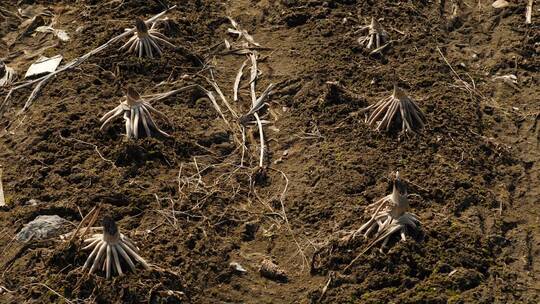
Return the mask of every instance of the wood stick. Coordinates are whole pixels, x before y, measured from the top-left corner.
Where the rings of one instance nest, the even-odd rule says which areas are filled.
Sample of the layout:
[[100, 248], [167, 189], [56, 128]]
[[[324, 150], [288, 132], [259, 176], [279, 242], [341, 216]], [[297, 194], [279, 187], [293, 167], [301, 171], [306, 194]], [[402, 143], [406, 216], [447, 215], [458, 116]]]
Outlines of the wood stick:
[[[79, 231], [90, 218], [94, 218], [96, 213], [99, 213], [100, 206], [95, 206], [81, 221], [72, 235], [69, 241], [70, 242], [72, 242], [76, 237]], [[93, 223], [89, 224], [91, 225], [87, 225], [87, 227], [90, 227]], [[85, 232], [85, 234], [87, 230], [86, 228]]]

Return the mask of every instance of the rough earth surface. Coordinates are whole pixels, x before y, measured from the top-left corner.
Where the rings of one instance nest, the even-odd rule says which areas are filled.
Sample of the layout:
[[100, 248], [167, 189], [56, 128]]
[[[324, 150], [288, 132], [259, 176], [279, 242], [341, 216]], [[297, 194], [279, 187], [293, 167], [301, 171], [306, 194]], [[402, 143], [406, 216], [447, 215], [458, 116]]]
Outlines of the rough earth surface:
[[[121, 41], [93, 56], [77, 68], [59, 74], [46, 85], [27, 112], [20, 112], [32, 88], [15, 90], [0, 115], [0, 164], [7, 207], [0, 207], [0, 303], [536, 303], [540, 302], [540, 205], [540, 96], [539, 85], [540, 17], [535, 6], [531, 25], [525, 24], [525, 1], [510, 1], [508, 8], [494, 9], [489, 1], [236, 0], [140, 1], [57, 1], [5, 0], [0, 5], [0, 57], [21, 74], [40, 56], [63, 55], [64, 63], [84, 54], [132, 26], [136, 17], [148, 18], [164, 10], [164, 3], [179, 5], [165, 15], [171, 20], [160, 28], [181, 50], [166, 49], [162, 59], [140, 59], [118, 51]], [[226, 124], [199, 90], [189, 90], [153, 104], [171, 118], [171, 124], [158, 120], [158, 124], [173, 137], [124, 140], [122, 118], [100, 132], [100, 116], [116, 106], [128, 83], [144, 94], [158, 93], [195, 83], [212, 90], [203, 77], [213, 76], [237, 113], [247, 113], [250, 102], [247, 67], [238, 102], [232, 102], [233, 81], [246, 56], [225, 53], [224, 40], [234, 41], [227, 16], [234, 18], [260, 45], [258, 93], [271, 83], [277, 84], [268, 101], [265, 130], [268, 147], [264, 171], [258, 170], [258, 128], [248, 127], [243, 167], [237, 124], [223, 103], [219, 104], [231, 125]], [[81, 268], [89, 253], [57, 238], [21, 243], [13, 239], [23, 226], [40, 215], [59, 215], [75, 225], [98, 204], [141, 249], [141, 255], [155, 267], [107, 280], [102, 272], [90, 275]], [[390, 191], [390, 175], [398, 169], [408, 185], [412, 210], [422, 221], [421, 231], [401, 242], [396, 238], [383, 254], [374, 247], [348, 269], [344, 270], [369, 242], [346, 237], [369, 218], [364, 208]], [[419, 136], [377, 133], [365, 124], [361, 109], [391, 94], [394, 82], [406, 90], [426, 114], [428, 124]], [[63, 43], [49, 33], [24, 34], [26, 17], [17, 16], [17, 8], [49, 8], [55, 17], [44, 17], [43, 23], [66, 31], [72, 39]], [[388, 32], [393, 43], [380, 55], [372, 55], [357, 43], [359, 27], [368, 24], [374, 15]], [[261, 261], [270, 261], [280, 269], [269, 275], [260, 275]], [[516, 75], [517, 85], [502, 81], [504, 75]], [[1, 88], [0, 96], [3, 101], [10, 88]]]

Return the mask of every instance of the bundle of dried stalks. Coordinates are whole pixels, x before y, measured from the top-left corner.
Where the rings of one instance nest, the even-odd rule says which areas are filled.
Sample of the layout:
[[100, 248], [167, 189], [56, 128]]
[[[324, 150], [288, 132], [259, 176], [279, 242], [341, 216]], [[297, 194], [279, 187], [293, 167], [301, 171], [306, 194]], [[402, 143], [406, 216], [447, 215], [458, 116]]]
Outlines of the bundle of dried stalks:
[[90, 243], [82, 250], [92, 249], [91, 253], [84, 264], [83, 268], [90, 268], [90, 274], [100, 268], [106, 272], [106, 279], [110, 278], [114, 269], [118, 275], [123, 275], [120, 261], [123, 259], [129, 266], [132, 271], [136, 271], [135, 266], [132, 259], [134, 259], [143, 265], [144, 269], [149, 269], [150, 265], [138, 254], [139, 250], [131, 240], [126, 236], [119, 232], [117, 225], [110, 217], [104, 217], [103, 222], [103, 233], [94, 234], [89, 238], [84, 240], [85, 243]]
[[408, 229], [417, 230], [420, 222], [414, 214], [407, 212], [409, 209], [409, 202], [407, 198], [407, 189], [406, 184], [402, 181], [397, 171], [393, 183], [393, 189], [392, 194], [386, 196], [366, 208], [367, 211], [376, 208], [368, 222], [363, 225], [353, 234], [353, 238], [360, 234], [366, 238], [373, 238], [370, 243], [346, 268], [346, 269], [353, 265], [360, 256], [382, 241], [381, 252], [386, 247], [390, 239], [394, 234], [399, 233], [403, 242], [406, 240], [406, 233]]
[[136, 32], [119, 50], [127, 50], [125, 52], [137, 54], [139, 58], [146, 56], [150, 58], [154, 58], [154, 53], [161, 57], [162, 51], [160, 45], [168, 46], [174, 49], [176, 46], [172, 44], [166, 36], [158, 32], [155, 27], [157, 23], [153, 23], [151, 28], [149, 30], [146, 24], [142, 19], [138, 18], [136, 21]]
[[[113, 119], [123, 114], [125, 122], [126, 136], [128, 139], [135, 138], [136, 140], [139, 136], [140, 121], [148, 137], [152, 137], [152, 131], [156, 132], [166, 137], [170, 137], [170, 135], [160, 129], [155, 122], [151, 115], [151, 113], [169, 122], [169, 118], [164, 114], [153, 107], [150, 102], [159, 98], [142, 98], [134, 88], [128, 86], [124, 99], [122, 99], [119, 106], [105, 114], [101, 119], [102, 123], [101, 130]], [[165, 94], [170, 94], [170, 92], [166, 92]]]
[[394, 90], [392, 95], [377, 102], [377, 103], [366, 108], [363, 111], [373, 110], [371, 114], [367, 119], [368, 126], [377, 126], [374, 128], [378, 131], [384, 130], [388, 132], [394, 124], [401, 125], [401, 132], [416, 133], [424, 127], [426, 119], [423, 113], [413, 100], [409, 97], [396, 85], [394, 85]]
[[367, 35], [363, 36], [358, 39], [358, 43], [364, 46], [368, 49], [374, 50], [370, 53], [374, 54], [380, 52], [389, 45], [389, 35], [382, 27], [375, 17], [372, 17], [371, 24], [363, 27], [359, 31], [368, 31]]

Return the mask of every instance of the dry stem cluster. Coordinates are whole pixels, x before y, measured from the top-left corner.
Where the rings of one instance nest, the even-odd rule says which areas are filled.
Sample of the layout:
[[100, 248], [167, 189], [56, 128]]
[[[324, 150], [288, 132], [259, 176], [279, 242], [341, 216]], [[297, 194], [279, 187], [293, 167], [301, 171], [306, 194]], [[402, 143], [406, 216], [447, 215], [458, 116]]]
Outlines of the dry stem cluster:
[[364, 109], [363, 111], [373, 111], [367, 119], [368, 125], [375, 126], [376, 131], [381, 131], [383, 130], [387, 132], [396, 124], [401, 126], [402, 133], [416, 133], [424, 127], [426, 119], [422, 111], [410, 97], [405, 94], [405, 92], [396, 85], [394, 85], [394, 90], [392, 95], [379, 101], [379, 102]]
[[362, 235], [366, 238], [373, 237], [372, 246], [382, 241], [382, 245], [381, 250], [385, 247], [393, 234], [399, 232], [402, 240], [406, 241], [406, 231], [407, 227], [416, 230], [419, 223], [418, 219], [414, 214], [407, 212], [409, 209], [409, 202], [407, 198], [407, 189], [405, 184], [400, 178], [398, 172], [393, 183], [393, 189], [392, 194], [386, 196], [368, 207], [367, 210], [375, 209], [369, 221], [360, 227], [353, 235]]
[[366, 35], [362, 36], [358, 39], [358, 43], [368, 49], [372, 50], [372, 54], [380, 52], [388, 45], [389, 41], [389, 35], [383, 28], [380, 24], [375, 17], [372, 17], [370, 25], [367, 25], [360, 28], [360, 31], [367, 31]]
[[153, 133], [151, 132], [156, 132], [168, 138], [170, 135], [160, 129], [155, 122], [151, 115], [151, 113], [169, 122], [168, 116], [155, 109], [149, 102], [153, 99], [143, 99], [136, 90], [129, 86], [126, 90], [126, 95], [117, 107], [107, 113], [101, 118], [102, 123], [101, 130], [113, 119], [123, 114], [123, 117], [125, 121], [126, 137], [129, 139], [133, 138], [137, 139], [139, 136], [139, 129], [141, 126], [141, 122], [147, 136], [151, 137]]
[[136, 30], [134, 34], [119, 50], [124, 50], [129, 53], [137, 54], [139, 58], [144, 57], [154, 58], [154, 55], [161, 56], [162, 52], [160, 45], [168, 46], [174, 49], [176, 46], [172, 44], [166, 36], [157, 31], [156, 26], [157, 22], [153, 23], [150, 29], [148, 29], [147, 23], [140, 18], [136, 19]]
[[119, 231], [115, 221], [108, 217], [103, 218], [103, 233], [94, 234], [89, 238], [84, 240], [85, 243], [90, 243], [82, 250], [92, 249], [91, 253], [84, 264], [83, 268], [90, 268], [89, 272], [90, 274], [99, 269], [106, 272], [106, 278], [110, 278], [114, 269], [118, 275], [123, 275], [121, 264], [122, 258], [134, 273], [136, 269], [133, 259], [142, 264], [145, 269], [150, 268], [149, 264], [138, 254], [139, 250], [131, 240]]
[[387, 245], [392, 236], [399, 233], [402, 241], [406, 241], [406, 235], [409, 228], [414, 231], [418, 230], [420, 222], [416, 215], [408, 212], [410, 207], [407, 195], [407, 189], [406, 185], [401, 179], [397, 171], [393, 183], [393, 190], [391, 194], [384, 197], [366, 208], [366, 212], [373, 211], [369, 220], [353, 233], [353, 239], [360, 235], [367, 239], [371, 237], [371, 242], [346, 268], [346, 269], [353, 265], [358, 258], [374, 246], [382, 242], [380, 249], [381, 253]]

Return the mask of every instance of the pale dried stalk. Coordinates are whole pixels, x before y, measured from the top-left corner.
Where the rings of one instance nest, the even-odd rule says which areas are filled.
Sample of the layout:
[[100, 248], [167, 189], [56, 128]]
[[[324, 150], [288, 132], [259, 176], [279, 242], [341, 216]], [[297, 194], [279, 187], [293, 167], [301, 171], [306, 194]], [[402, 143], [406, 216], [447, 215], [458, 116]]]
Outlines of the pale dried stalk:
[[231, 125], [230, 124], [223, 113], [214, 95], [210, 91], [206, 90], [205, 91], [205, 92], [212, 104], [214, 108], [218, 113], [227, 125]]
[[[246, 124], [251, 122], [252, 116], [254, 117], [259, 130], [260, 144], [260, 150], [259, 167], [262, 168], [264, 164], [264, 155], [265, 149], [264, 138], [263, 123], [267, 123], [261, 120], [257, 112], [265, 106], [265, 100], [270, 93], [274, 85], [270, 84], [266, 90], [257, 98], [256, 93], [256, 83], [258, 75], [257, 60], [257, 54], [254, 52], [250, 54], [249, 59], [251, 62], [250, 87], [250, 92], [252, 104], [250, 109], [247, 114], [243, 115], [240, 119], [240, 124]], [[245, 135], [243, 134], [243, 145], [245, 142]], [[243, 155], [241, 161], [243, 163]], [[244, 68], [242, 66], [241, 70]]]
[[0, 207], [5, 206], [6, 206], [4, 195], [2, 180], [2, 175], [3, 171], [1, 165], [0, 168]]
[[526, 9], [526, 24], [531, 24], [532, 22], [532, 16], [533, 4], [533, 0], [529, 0]]
[[255, 52], [249, 55], [252, 64], [251, 68], [250, 89], [252, 101], [252, 109], [255, 105], [257, 99], [255, 90], [258, 71], [257, 64], [257, 53]]
[[265, 148], [264, 141], [264, 135], [263, 130], [262, 123], [259, 117], [258, 113], [254, 113], [254, 116], [257, 122], [258, 128], [259, 128], [260, 142], [260, 156], [259, 167], [261, 168], [263, 167], [264, 157], [264, 152]]
[[163, 45], [176, 49], [176, 46], [169, 41], [169, 38], [159, 32], [155, 29], [156, 23], [152, 23], [152, 28], [148, 29], [147, 25], [143, 20], [138, 18], [136, 21], [136, 33], [118, 50], [124, 50], [129, 53], [130, 52], [138, 55], [139, 58], [146, 56], [152, 59], [155, 52], [158, 56], [162, 55], [161, 45]]
[[371, 23], [369, 26], [365, 26], [360, 29], [364, 31], [368, 29], [368, 34], [359, 38], [358, 41], [359, 44], [364, 46], [368, 49], [373, 49], [372, 54], [382, 51], [389, 43], [388, 41], [389, 37], [388, 33], [384, 30], [375, 17], [372, 17]]
[[233, 100], [236, 101], [238, 101], [238, 95], [239, 87], [243, 74], [243, 70], [244, 68], [247, 64], [248, 59], [246, 59], [242, 64], [235, 79], [234, 87], [233, 88], [234, 96]]
[[233, 27], [233, 29], [229, 28], [226, 30], [230, 33], [236, 35], [238, 39], [243, 38], [249, 43], [255, 46], [260, 47], [260, 46], [261, 45], [254, 41], [254, 38], [245, 30], [241, 28], [239, 24], [230, 17], [227, 17], [231, 23]]
[[5, 64], [5, 63], [0, 60], [0, 77], [1, 75], [0, 82], [0, 87], [9, 86], [14, 82], [17, 76], [17, 75], [14, 69], [6, 65]]
[[246, 145], [245, 147], [246, 137], [244, 125], [243, 127], [242, 125], [240, 126], [241, 130], [242, 140], [241, 147], [242, 145], [241, 160], [240, 167], [243, 167], [244, 159], [245, 155], [245, 151]]
[[238, 118], [238, 115], [230, 105], [216, 82], [205, 77], [207, 81], [214, 89], [218, 94], [225, 105], [231, 114], [236, 118]]
[[[13, 92], [19, 89], [37, 84], [29, 96], [23, 108], [19, 113], [20, 114], [26, 111], [37, 97], [41, 89], [52, 79], [57, 75], [62, 72], [69, 70], [78, 66], [92, 56], [102, 51], [110, 46], [110, 45], [135, 32], [135, 27], [119, 35], [114, 37], [99, 47], [71, 61], [53, 72], [43, 76], [21, 84], [10, 89], [10, 90], [0, 105], [0, 115], [4, 113], [8, 105], [9, 100]], [[175, 5], [152, 17], [144, 22], [151, 23], [158, 19], [170, 10], [175, 8], [177, 6]]]

